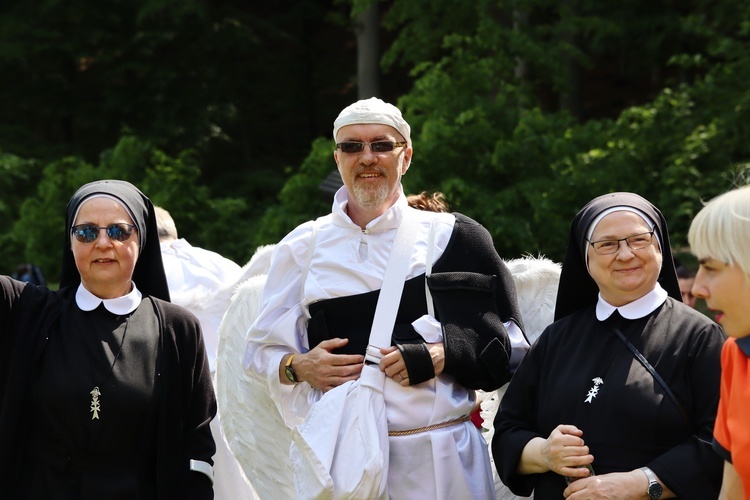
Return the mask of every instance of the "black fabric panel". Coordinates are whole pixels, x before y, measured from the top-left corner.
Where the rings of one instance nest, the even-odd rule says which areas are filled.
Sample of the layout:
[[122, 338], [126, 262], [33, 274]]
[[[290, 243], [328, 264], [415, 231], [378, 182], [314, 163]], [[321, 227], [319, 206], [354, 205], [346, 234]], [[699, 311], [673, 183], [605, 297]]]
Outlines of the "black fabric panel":
[[[348, 338], [350, 343], [332, 352], [339, 354], [365, 354], [374, 318], [375, 310], [380, 290], [366, 293], [320, 301], [311, 304], [309, 308], [311, 319], [308, 324], [309, 349], [313, 348], [323, 341], [333, 338]], [[392, 337], [392, 345], [399, 343], [418, 343], [424, 341], [411, 326], [412, 322], [425, 314], [427, 310], [424, 283], [424, 274], [408, 280], [405, 284]]]

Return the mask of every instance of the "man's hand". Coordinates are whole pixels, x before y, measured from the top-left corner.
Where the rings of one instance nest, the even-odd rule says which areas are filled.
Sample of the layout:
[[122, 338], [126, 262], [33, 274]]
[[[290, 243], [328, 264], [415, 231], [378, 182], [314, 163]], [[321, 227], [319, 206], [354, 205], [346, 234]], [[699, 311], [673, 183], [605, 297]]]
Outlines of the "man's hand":
[[[402, 386], [406, 387], [410, 385], [407, 369], [402, 354], [395, 345], [390, 347], [381, 349], [382, 357], [380, 363], [380, 369], [388, 376], [392, 378]], [[435, 373], [436, 377], [443, 371], [445, 362], [445, 352], [443, 343], [436, 343], [432, 344], [425, 344], [430, 353]]]
[[[325, 392], [338, 386], [350, 380], [355, 380], [359, 378], [364, 362], [364, 356], [351, 354], [333, 354], [332, 351], [348, 344], [348, 339], [335, 338], [321, 342], [309, 352], [296, 355], [292, 362], [292, 367], [299, 381], [306, 382], [312, 386]], [[286, 384], [290, 383], [284, 373], [284, 367], [290, 355], [283, 357], [280, 366], [280, 380]]]

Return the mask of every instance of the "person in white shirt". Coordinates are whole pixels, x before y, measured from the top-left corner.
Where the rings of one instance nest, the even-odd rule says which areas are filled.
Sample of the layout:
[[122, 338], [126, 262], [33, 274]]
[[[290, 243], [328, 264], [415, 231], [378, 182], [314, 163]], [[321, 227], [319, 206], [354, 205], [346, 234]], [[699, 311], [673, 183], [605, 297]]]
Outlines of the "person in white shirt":
[[201, 297], [208, 298], [220, 290], [235, 283], [240, 275], [242, 270], [240, 266], [231, 260], [215, 252], [191, 245], [185, 238], [179, 238], [175, 223], [169, 212], [161, 207], [155, 206], [161, 253], [172, 301], [191, 309], [200, 318], [211, 372], [215, 372], [215, 362], [218, 339], [217, 333], [221, 319], [221, 315], [211, 314], [203, 314], [199, 311], [189, 307], [192, 302]]
[[[168, 211], [161, 207], [155, 206], [155, 211], [162, 259], [172, 302], [190, 309], [200, 320], [211, 374], [215, 381], [218, 335], [221, 315], [208, 308], [199, 308], [191, 307], [197, 302], [211, 302], [211, 298], [220, 291], [235, 284], [241, 274], [241, 267], [234, 262], [215, 252], [191, 245], [187, 240], [178, 237], [177, 229], [173, 219]], [[216, 444], [214, 475], [214, 492], [216, 500], [234, 500], [255, 498], [255, 492], [245, 479], [237, 462], [224, 440], [220, 425], [220, 414], [211, 423], [211, 428]]]
[[[490, 234], [480, 224], [460, 214], [425, 212], [408, 207], [400, 180], [409, 168], [413, 152], [409, 127], [397, 107], [372, 97], [346, 107], [334, 122], [335, 160], [344, 185], [335, 195], [331, 214], [297, 227], [276, 246], [260, 305], [260, 313], [248, 332], [244, 364], [247, 370], [266, 380], [270, 394], [289, 428], [299, 423], [324, 392], [359, 377], [377, 300], [397, 227], [406, 216], [418, 220], [418, 233], [411, 255], [391, 346], [381, 350], [380, 368], [387, 376], [384, 392], [389, 433], [388, 494], [393, 498], [494, 498], [494, 488], [486, 441], [468, 417], [475, 400], [475, 389], [493, 390], [506, 383], [528, 347], [521, 320], [512, 276], [495, 250]], [[431, 255], [432, 273], [427, 280], [434, 303], [435, 315], [428, 315], [425, 294], [426, 256]], [[434, 244], [429, 245], [432, 225]]]

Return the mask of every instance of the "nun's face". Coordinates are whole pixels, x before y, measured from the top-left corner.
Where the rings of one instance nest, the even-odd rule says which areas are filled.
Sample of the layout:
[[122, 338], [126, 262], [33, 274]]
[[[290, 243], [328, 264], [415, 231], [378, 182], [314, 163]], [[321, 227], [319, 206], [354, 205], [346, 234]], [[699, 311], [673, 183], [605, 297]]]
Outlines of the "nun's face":
[[[596, 283], [604, 299], [613, 306], [622, 306], [643, 296], [654, 289], [661, 269], [662, 255], [655, 236], [649, 246], [635, 250], [630, 248], [625, 241], [619, 242], [619, 248], [615, 254], [599, 255], [590, 244], [588, 246], [589, 272]], [[617, 211], [606, 216], [598, 223], [589, 241], [612, 240], [621, 239], [651, 231], [646, 222], [636, 213], [625, 211]]]
[[[134, 229], [130, 237], [123, 241], [112, 239], [104, 229], [99, 229], [97, 238], [91, 242], [81, 242], [71, 235], [71, 246], [77, 268], [81, 277], [81, 282], [88, 291], [103, 299], [120, 297], [130, 292], [132, 277], [139, 254], [139, 233]], [[119, 223], [134, 224], [123, 205], [111, 199], [99, 197], [84, 202], [73, 225], [90, 224], [102, 228]]]

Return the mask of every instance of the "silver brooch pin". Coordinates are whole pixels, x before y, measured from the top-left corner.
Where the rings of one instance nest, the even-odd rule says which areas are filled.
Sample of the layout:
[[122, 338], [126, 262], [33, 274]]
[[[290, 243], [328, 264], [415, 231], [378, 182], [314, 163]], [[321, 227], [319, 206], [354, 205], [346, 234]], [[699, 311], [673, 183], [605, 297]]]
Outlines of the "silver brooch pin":
[[587, 403], [592, 403], [593, 399], [598, 395], [599, 391], [599, 386], [603, 384], [603, 379], [600, 377], [596, 377], [591, 380], [595, 383], [589, 390], [586, 398], [584, 402]]
[[97, 385], [90, 393], [92, 397], [91, 403], [90, 410], [93, 414], [91, 419], [99, 419], [100, 404], [99, 397], [101, 393]]

